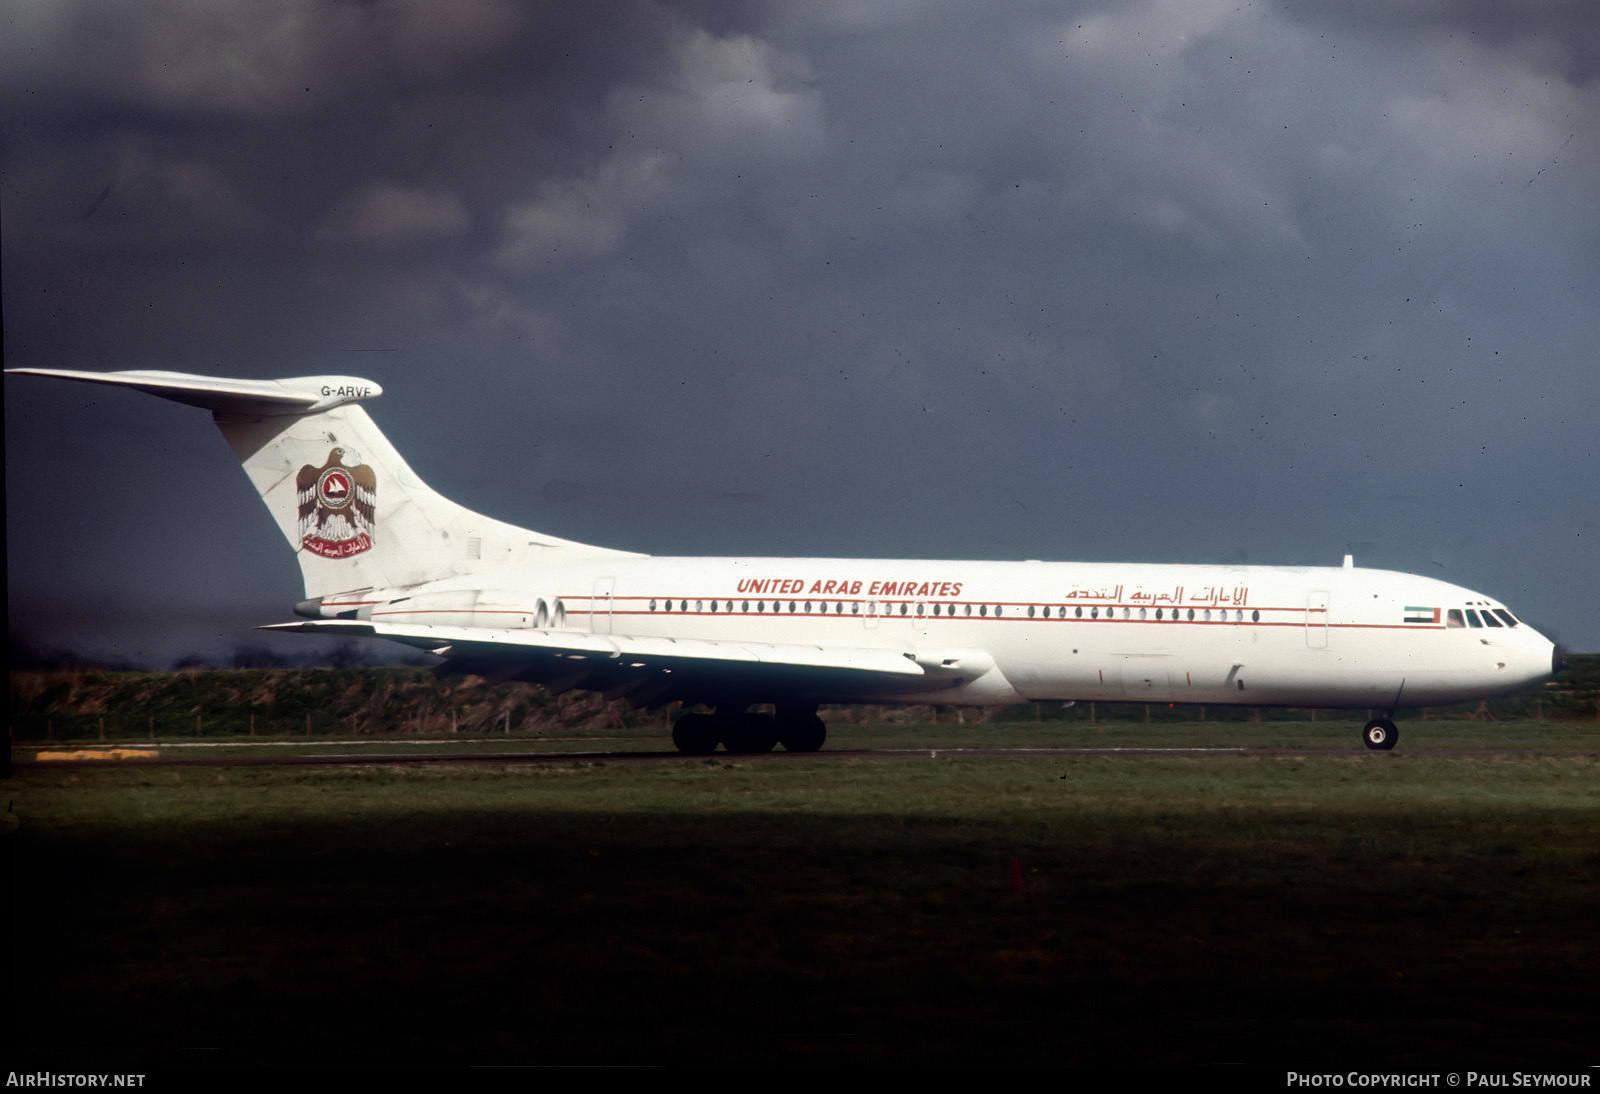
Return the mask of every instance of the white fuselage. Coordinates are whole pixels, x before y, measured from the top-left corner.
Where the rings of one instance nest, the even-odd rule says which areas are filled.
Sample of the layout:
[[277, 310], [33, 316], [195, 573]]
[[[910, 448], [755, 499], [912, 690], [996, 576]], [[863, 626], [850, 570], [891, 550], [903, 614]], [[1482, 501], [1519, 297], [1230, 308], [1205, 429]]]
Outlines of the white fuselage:
[[610, 635], [896, 651], [927, 669], [927, 677], [904, 686], [825, 697], [833, 701], [899, 701], [978, 704], [1039, 700], [1143, 701], [1393, 709], [1450, 703], [1512, 692], [1552, 672], [1553, 645], [1529, 626], [1509, 623], [1501, 605], [1467, 589], [1412, 574], [1356, 568], [774, 558], [673, 558], [579, 555], [546, 558], [538, 568], [487, 570], [417, 586], [325, 597], [317, 614], [396, 624], [582, 632], [594, 639]]
[[[484, 517], [440, 496], [419, 479], [358, 403], [382, 392], [371, 380], [328, 375], [261, 381], [139, 370], [111, 373], [28, 368], [27, 373], [138, 390], [209, 410], [300, 563], [306, 599], [296, 609], [313, 620], [269, 629], [383, 637], [438, 653], [460, 669], [596, 690], [635, 701], [715, 704], [724, 738], [771, 748], [769, 735], [732, 725], [750, 703], [784, 704], [776, 723], [802, 751], [820, 746], [822, 728], [811, 713], [821, 701], [887, 701], [979, 704], [1037, 700], [1157, 701], [1392, 709], [1458, 702], [1512, 692], [1556, 670], [1553, 644], [1481, 594], [1429, 578], [1344, 565], [1340, 568], [778, 558], [658, 558], [581, 544]], [[693, 752], [717, 741], [702, 721], [683, 735]], [[1369, 724], [1368, 747], [1392, 747], [1394, 726]]]

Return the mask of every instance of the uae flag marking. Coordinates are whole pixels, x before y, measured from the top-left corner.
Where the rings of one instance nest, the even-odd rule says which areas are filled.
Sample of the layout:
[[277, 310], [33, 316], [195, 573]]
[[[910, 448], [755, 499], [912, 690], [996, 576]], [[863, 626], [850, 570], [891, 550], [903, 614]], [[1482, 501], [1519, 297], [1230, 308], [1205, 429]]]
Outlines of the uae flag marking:
[[1439, 623], [1441, 609], [1434, 607], [1405, 606], [1404, 623], [1430, 623], [1435, 624]]

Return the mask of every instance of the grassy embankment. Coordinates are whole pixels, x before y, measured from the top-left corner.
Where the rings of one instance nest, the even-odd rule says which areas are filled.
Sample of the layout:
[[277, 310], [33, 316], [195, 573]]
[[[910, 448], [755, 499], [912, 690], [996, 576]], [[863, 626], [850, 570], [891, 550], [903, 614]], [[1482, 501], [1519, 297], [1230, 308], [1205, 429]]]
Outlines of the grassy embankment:
[[[518, 683], [490, 685], [476, 678], [439, 680], [423, 668], [235, 669], [166, 673], [18, 672], [10, 677], [10, 727], [17, 742], [269, 737], [380, 736], [661, 740], [672, 711], [640, 711], [587, 694], [552, 696], [540, 687]], [[1308, 739], [1335, 739], [1366, 718], [1366, 712], [1258, 711], [1251, 708], [1082, 703], [1069, 707], [1045, 703], [984, 709], [843, 707], [824, 712], [837, 741], [865, 722], [911, 727], [937, 723], [969, 724], [973, 742], [992, 740], [994, 723], [1037, 725], [1037, 731], [1017, 729], [1030, 743], [1113, 732], [1164, 740], [1228, 741], [1258, 738], [1257, 719], [1280, 723], [1305, 722]], [[1577, 655], [1558, 679], [1505, 699], [1437, 711], [1402, 713], [1404, 741], [1432, 721], [1449, 722], [1452, 738], [1475, 739], [1470, 727], [1514, 720], [1556, 725], [1600, 720], [1600, 655]]]

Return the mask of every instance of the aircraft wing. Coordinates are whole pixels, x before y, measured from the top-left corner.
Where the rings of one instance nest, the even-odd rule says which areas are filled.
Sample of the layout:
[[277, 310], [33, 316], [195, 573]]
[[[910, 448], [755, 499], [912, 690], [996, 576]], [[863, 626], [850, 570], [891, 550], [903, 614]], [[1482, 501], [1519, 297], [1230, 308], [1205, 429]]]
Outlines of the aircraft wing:
[[648, 637], [547, 630], [521, 630], [378, 623], [355, 620], [320, 620], [269, 625], [260, 629], [343, 636], [384, 638], [423, 649], [447, 659], [440, 670], [466, 672], [497, 679], [518, 679], [541, 683], [558, 692], [579, 687], [603, 692], [609, 698], [626, 697], [637, 706], [658, 705], [677, 700], [687, 704], [748, 689], [759, 694], [790, 694], [825, 701], [886, 692], [912, 693], [949, 684], [931, 676], [910, 655], [893, 650]]

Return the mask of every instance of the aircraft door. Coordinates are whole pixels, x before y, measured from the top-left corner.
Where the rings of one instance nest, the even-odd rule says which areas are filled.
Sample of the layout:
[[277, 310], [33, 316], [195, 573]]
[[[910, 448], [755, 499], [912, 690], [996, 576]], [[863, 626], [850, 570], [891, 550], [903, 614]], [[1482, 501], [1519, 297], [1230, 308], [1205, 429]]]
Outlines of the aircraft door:
[[590, 623], [592, 633], [608, 634], [612, 633], [612, 611], [615, 580], [613, 577], [596, 578], [591, 605]]
[[1306, 615], [1306, 645], [1312, 649], [1326, 649], [1328, 644], [1329, 593], [1324, 591], [1314, 591], [1309, 594]]
[[1173, 690], [1171, 674], [1166, 658], [1140, 655], [1126, 655], [1121, 658], [1121, 681], [1124, 698], [1134, 701], [1169, 701], [1173, 699]]

